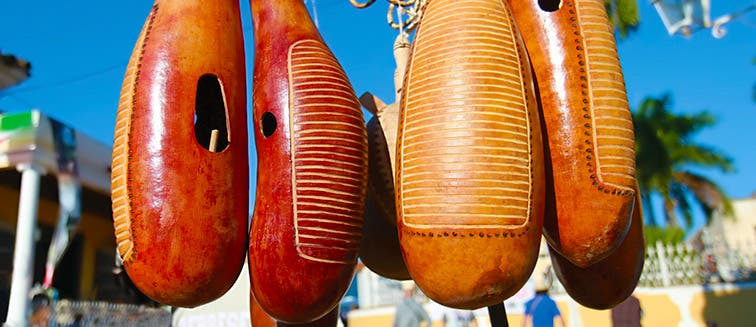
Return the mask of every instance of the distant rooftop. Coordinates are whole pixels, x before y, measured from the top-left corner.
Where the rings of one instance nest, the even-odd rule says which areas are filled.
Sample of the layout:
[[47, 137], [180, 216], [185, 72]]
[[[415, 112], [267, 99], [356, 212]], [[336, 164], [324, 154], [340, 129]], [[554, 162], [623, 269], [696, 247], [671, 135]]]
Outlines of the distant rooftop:
[[0, 53], [0, 90], [16, 85], [30, 76], [31, 64], [29, 62], [12, 55], [8, 55]]

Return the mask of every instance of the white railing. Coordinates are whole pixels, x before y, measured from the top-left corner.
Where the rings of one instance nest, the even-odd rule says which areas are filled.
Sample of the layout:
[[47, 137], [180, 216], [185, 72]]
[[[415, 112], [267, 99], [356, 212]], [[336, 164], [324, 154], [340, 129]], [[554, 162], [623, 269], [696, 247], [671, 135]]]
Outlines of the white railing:
[[[686, 243], [672, 245], [659, 242], [647, 245], [645, 262], [639, 285], [645, 287], [689, 286], [717, 283], [739, 283], [756, 281], [756, 244], [738, 244], [733, 246], [723, 242], [710, 242], [709, 245], [697, 247]], [[399, 282], [383, 278], [365, 269], [358, 275], [360, 308], [370, 308], [394, 305], [401, 299], [401, 288]], [[559, 283], [552, 270], [550, 273], [552, 282], [550, 291], [555, 294], [565, 293], [563, 286]], [[550, 258], [547, 252], [541, 252], [538, 260], [545, 260], [550, 264]]]
[[704, 262], [696, 249], [687, 244], [665, 245], [659, 242], [654, 245], [648, 246], [646, 252], [646, 258], [642, 275], [639, 284], [643, 286], [653, 287], [657, 287], [679, 285], [697, 285], [703, 283], [705, 274], [705, 268], [702, 263]]

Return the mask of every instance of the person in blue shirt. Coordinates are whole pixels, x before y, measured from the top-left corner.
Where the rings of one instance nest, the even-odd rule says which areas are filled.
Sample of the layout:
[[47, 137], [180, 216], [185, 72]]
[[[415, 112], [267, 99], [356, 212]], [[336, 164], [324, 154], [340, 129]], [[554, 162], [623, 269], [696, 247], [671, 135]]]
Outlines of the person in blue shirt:
[[558, 326], [564, 327], [565, 325], [555, 301], [550, 298], [548, 294], [548, 288], [545, 282], [536, 280], [536, 295], [525, 304], [525, 316], [523, 320], [522, 326], [527, 327], [529, 322], [532, 327], [553, 327], [555, 318], [558, 323]]

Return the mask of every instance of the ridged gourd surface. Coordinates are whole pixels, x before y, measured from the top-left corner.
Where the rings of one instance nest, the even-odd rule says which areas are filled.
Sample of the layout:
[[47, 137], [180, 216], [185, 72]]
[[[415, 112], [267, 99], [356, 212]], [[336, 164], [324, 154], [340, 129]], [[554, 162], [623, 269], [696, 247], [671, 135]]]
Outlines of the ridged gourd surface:
[[138, 38], [127, 67], [119, 101], [116, 122], [112, 155], [111, 191], [114, 223], [118, 252], [124, 262], [130, 262], [134, 253], [134, 244], [132, 239], [131, 210], [130, 195], [132, 191], [128, 182], [130, 178], [128, 171], [130, 144], [129, 138], [131, 133], [131, 121], [134, 110], [136, 88], [139, 76], [139, 65], [142, 59], [144, 47], [156, 15], [158, 8], [155, 4]]
[[623, 189], [632, 191], [635, 180], [634, 141], [634, 134], [624, 82], [613, 33], [602, 0], [576, 1], [578, 14], [579, 24], [583, 29], [589, 92], [593, 111], [594, 141], [596, 145], [598, 176], [602, 182]]
[[523, 49], [517, 47], [511, 17], [504, 5], [496, 1], [465, 0], [430, 2], [415, 40], [415, 47], [407, 77], [402, 126], [400, 182], [402, 216], [406, 225], [423, 226], [453, 225], [458, 227], [501, 226], [523, 225], [530, 215], [530, 197], [532, 185], [531, 122], [528, 115], [522, 63], [525, 55]]
[[302, 257], [321, 262], [351, 263], [356, 260], [361, 234], [364, 193], [364, 180], [367, 155], [366, 135], [360, 106], [344, 72], [328, 49], [319, 41], [305, 40], [293, 44], [289, 53], [290, 91], [292, 104], [291, 117], [291, 149], [293, 166], [292, 185], [294, 192], [294, 214], [297, 251]]

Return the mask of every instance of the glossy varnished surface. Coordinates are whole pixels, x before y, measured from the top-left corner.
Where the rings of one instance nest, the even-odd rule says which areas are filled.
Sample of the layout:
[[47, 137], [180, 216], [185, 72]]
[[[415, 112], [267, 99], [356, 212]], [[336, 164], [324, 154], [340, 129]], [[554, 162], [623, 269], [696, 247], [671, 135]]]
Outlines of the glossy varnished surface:
[[253, 95], [255, 136], [258, 154], [258, 170], [256, 204], [250, 233], [249, 256], [250, 276], [255, 297], [263, 309], [276, 319], [292, 323], [308, 322], [323, 316], [336, 306], [351, 280], [359, 248], [367, 171], [367, 153], [366, 134], [360, 106], [345, 74], [315, 28], [302, 2], [297, 0], [277, 1], [252, 0], [251, 5], [255, 37], [255, 63]]
[[[191, 307], [213, 300], [227, 291], [235, 280], [242, 266], [247, 239], [248, 187], [247, 139], [245, 105], [245, 82], [243, 41], [238, 3], [233, 1], [161, 1], [156, 2], [139, 37], [127, 69], [118, 109], [113, 152], [112, 195], [115, 226], [118, 249], [130, 278], [143, 293], [164, 304]], [[219, 81], [228, 130], [222, 134], [223, 151], [214, 153], [203, 147], [195, 136], [195, 107], [206, 101], [197, 90], [202, 76]]]
[[535, 0], [521, 1], [509, 0], [531, 58], [536, 76], [542, 104], [548, 151], [548, 198], [550, 202], [544, 223], [544, 233], [553, 248], [578, 266], [587, 266], [609, 255], [621, 242], [628, 229], [633, 206], [635, 169], [633, 128], [625, 90], [624, 81], [610, 24], [602, 0], [562, 0], [560, 8], [552, 12], [543, 11]]
[[505, 2], [494, 0], [432, 0], [427, 3], [413, 46], [402, 100], [397, 143], [396, 179], [397, 207], [400, 243], [410, 274], [427, 296], [444, 305], [461, 308], [476, 308], [500, 302], [522, 286], [532, 271], [537, 255], [541, 229], [544, 191], [541, 134], [530, 66], [525, 50]]
[[645, 246], [643, 234], [643, 219], [640, 201], [639, 195], [635, 203], [635, 207], [630, 228], [627, 235], [617, 249], [607, 257], [585, 268], [578, 267], [550, 248], [549, 249], [554, 270], [557, 276], [567, 292], [574, 300], [586, 307], [602, 310], [611, 308], [619, 304], [631, 295], [636, 287], [643, 269], [645, 254]]
[[250, 317], [252, 326], [257, 327], [291, 327], [295, 326], [304, 327], [337, 327], [339, 316], [339, 308], [336, 307], [323, 317], [312, 322], [300, 324], [289, 324], [277, 321], [270, 316], [262, 309], [254, 298], [254, 294], [250, 292]]
[[354, 263], [361, 234], [361, 224], [360, 220], [364, 198], [366, 153], [366, 140], [364, 124], [357, 100], [347, 78], [333, 56], [320, 40], [303, 40], [294, 44], [290, 51], [289, 65], [291, 97], [294, 105], [291, 112], [292, 132], [292, 160], [294, 171], [293, 178], [295, 227], [297, 250], [300, 256], [316, 261], [339, 263]]

